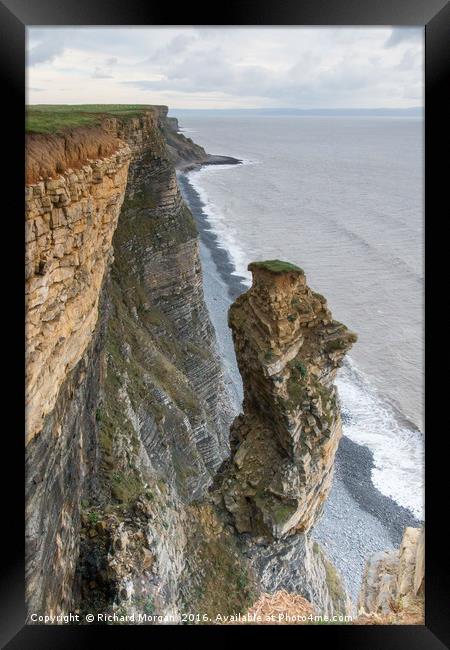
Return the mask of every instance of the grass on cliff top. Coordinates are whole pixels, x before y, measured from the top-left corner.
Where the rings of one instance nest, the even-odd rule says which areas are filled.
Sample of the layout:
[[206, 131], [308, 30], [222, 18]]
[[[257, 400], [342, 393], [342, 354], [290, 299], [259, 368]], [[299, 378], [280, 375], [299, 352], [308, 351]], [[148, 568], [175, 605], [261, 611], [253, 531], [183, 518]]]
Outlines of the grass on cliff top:
[[106, 117], [115, 117], [126, 119], [137, 117], [146, 111], [155, 107], [151, 105], [133, 104], [104, 104], [70, 105], [30, 105], [26, 107], [26, 133], [57, 133], [66, 129], [88, 126], [96, 126]]
[[252, 262], [249, 266], [249, 271], [253, 268], [257, 268], [267, 270], [274, 273], [293, 272], [304, 274], [304, 270], [294, 264], [276, 259], [275, 260], [271, 260]]

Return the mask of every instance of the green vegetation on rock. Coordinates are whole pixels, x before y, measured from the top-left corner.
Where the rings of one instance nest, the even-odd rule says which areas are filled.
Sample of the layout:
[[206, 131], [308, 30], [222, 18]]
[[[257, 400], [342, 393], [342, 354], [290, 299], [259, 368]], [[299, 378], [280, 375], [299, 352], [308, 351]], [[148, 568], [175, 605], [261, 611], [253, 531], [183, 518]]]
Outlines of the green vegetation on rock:
[[342, 579], [332, 563], [327, 558], [320, 545], [314, 542], [313, 547], [313, 551], [320, 559], [325, 569], [326, 578], [326, 582], [333, 605], [337, 614], [347, 614], [346, 609], [347, 597], [343, 586]]
[[150, 596], [148, 596], [145, 602], [144, 607], [144, 611], [147, 615], [151, 615], [153, 614], [155, 609], [154, 607], [153, 598]]
[[345, 349], [347, 345], [346, 341], [342, 339], [334, 339], [326, 343], [326, 352], [341, 350]]
[[306, 367], [305, 364], [299, 361], [295, 361], [293, 365], [294, 368], [299, 371], [302, 378], [304, 378], [307, 376], [308, 372]]
[[287, 383], [287, 387], [289, 398], [288, 402], [287, 402], [289, 409], [296, 408], [302, 400], [304, 400], [306, 396], [305, 389], [306, 386], [304, 380], [306, 379], [308, 372], [304, 363], [298, 360], [294, 360], [288, 364], [290, 369], [290, 375]]
[[194, 527], [189, 537], [187, 549], [187, 566], [193, 561], [194, 567], [201, 567], [200, 573], [197, 568], [197, 583], [195, 589], [191, 591], [189, 601], [185, 603], [194, 611], [201, 612], [213, 619], [219, 614], [226, 615], [245, 613], [255, 600], [258, 587], [253, 574], [245, 558], [240, 551], [235, 538], [228, 528], [223, 526], [214, 509], [210, 504], [199, 505], [194, 507], [192, 520]]
[[270, 260], [253, 262], [248, 266], [249, 270], [256, 268], [266, 270], [275, 273], [293, 272], [297, 273], [304, 274], [304, 270], [294, 264], [276, 259], [274, 260]]
[[73, 128], [99, 125], [104, 118], [114, 117], [126, 120], [138, 117], [147, 111], [155, 108], [151, 105], [129, 104], [101, 104], [67, 105], [51, 105], [39, 104], [26, 106], [26, 133], [54, 133]]
[[285, 503], [275, 500], [271, 508], [275, 520], [278, 524], [282, 524], [288, 521], [297, 510], [297, 504], [291, 504]]

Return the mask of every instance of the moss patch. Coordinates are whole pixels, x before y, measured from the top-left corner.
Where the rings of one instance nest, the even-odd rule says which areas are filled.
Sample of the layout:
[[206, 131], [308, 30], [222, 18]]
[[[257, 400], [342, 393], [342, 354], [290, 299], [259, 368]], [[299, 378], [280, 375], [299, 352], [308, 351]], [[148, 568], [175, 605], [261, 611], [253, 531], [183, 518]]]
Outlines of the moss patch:
[[296, 506], [281, 502], [276, 501], [272, 504], [271, 511], [274, 519], [277, 524], [282, 524], [288, 521], [291, 517], [297, 510]]
[[252, 268], [261, 269], [269, 271], [273, 273], [278, 273], [293, 272], [299, 274], [304, 274], [304, 270], [294, 264], [276, 259], [274, 260], [270, 260], [253, 262], [248, 266], [248, 270], [252, 270]]
[[346, 608], [347, 596], [340, 576], [332, 563], [328, 560], [319, 544], [315, 542], [313, 546], [313, 551], [320, 559], [325, 569], [326, 575], [326, 581], [333, 604], [338, 614], [346, 614]]
[[186, 603], [187, 610], [205, 614], [213, 620], [219, 613], [223, 616], [246, 612], [256, 598], [255, 594], [258, 590], [254, 576], [248, 568], [248, 560], [242, 556], [237, 546], [235, 537], [224, 526], [223, 528], [213, 507], [209, 505], [201, 505], [191, 508], [194, 522], [186, 551], [188, 562], [185, 576], [189, 584], [193, 582], [195, 586], [189, 594], [189, 603]]
[[287, 384], [287, 388], [289, 397], [288, 404], [288, 408], [294, 408], [298, 406], [300, 402], [306, 399], [306, 380], [308, 372], [305, 363], [295, 360], [288, 364], [290, 369], [290, 376]]
[[333, 351], [342, 350], [346, 349], [347, 345], [348, 345], [346, 341], [342, 339], [335, 339], [327, 342], [325, 348], [327, 352]]

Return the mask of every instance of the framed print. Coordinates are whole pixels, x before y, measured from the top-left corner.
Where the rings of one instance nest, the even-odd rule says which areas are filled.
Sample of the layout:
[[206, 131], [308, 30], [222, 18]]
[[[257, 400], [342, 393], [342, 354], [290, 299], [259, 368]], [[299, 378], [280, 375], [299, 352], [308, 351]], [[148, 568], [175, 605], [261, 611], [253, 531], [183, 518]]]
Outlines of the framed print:
[[[174, 635], [183, 643], [186, 635], [289, 634], [307, 643], [324, 634], [339, 648], [444, 648], [449, 641], [444, 496], [445, 456], [442, 452], [444, 387], [432, 365], [442, 364], [444, 292], [437, 292], [432, 265], [445, 258], [431, 242], [430, 227], [443, 212], [444, 169], [434, 158], [443, 141], [449, 12], [444, 2], [349, 3], [329, 2], [224, 7], [220, 17], [187, 5], [181, 11], [142, 4], [10, 2], [1, 5], [5, 135], [11, 136], [4, 187], [7, 201], [5, 247], [12, 252], [12, 265], [5, 265], [5, 322], [14, 324], [6, 347], [19, 340], [12, 367], [18, 386], [10, 391], [16, 425], [5, 430], [7, 465], [15, 468], [5, 491], [10, 551], [5, 556], [2, 639], [6, 648], [91, 647], [113, 633], [128, 644], [130, 635]], [[438, 309], [437, 335], [431, 337], [431, 314]], [[25, 209], [25, 226], [11, 215]], [[24, 421], [24, 445], [16, 423]], [[21, 300], [25, 264], [25, 310]]]

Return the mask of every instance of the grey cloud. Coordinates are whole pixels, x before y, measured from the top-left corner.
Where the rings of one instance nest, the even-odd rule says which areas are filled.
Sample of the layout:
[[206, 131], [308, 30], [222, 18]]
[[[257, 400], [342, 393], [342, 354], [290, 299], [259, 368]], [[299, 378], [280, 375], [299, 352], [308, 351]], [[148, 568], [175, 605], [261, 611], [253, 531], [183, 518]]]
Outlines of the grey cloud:
[[118, 59], [115, 57], [111, 57], [105, 60], [104, 66], [107, 70], [101, 67], [97, 66], [91, 76], [92, 78], [101, 79], [110, 79], [114, 78], [109, 69], [114, 66], [118, 63]]
[[114, 78], [113, 75], [108, 74], [104, 72], [101, 68], [95, 68], [95, 69], [91, 76], [92, 78], [101, 79], [110, 79]]
[[165, 78], [157, 80], [149, 80], [125, 81], [121, 83], [137, 87], [143, 90], [170, 90], [175, 89], [179, 92], [216, 92], [253, 94], [256, 89], [266, 91], [271, 86], [276, 75], [259, 66], [243, 66], [238, 69], [225, 62], [215, 58], [206, 57], [202, 55], [199, 62], [194, 62], [192, 58], [178, 65], [171, 66], [166, 72]]
[[294, 63], [289, 69], [282, 71], [259, 65], [236, 65], [231, 63], [221, 48], [217, 47], [204, 51], [190, 51], [179, 61], [169, 61], [164, 68], [164, 78], [156, 80], [142, 79], [135, 81], [125, 81], [121, 83], [151, 92], [175, 90], [182, 93], [219, 92], [232, 96], [259, 97], [269, 99], [279, 99], [291, 103], [306, 100], [308, 93], [315, 97], [330, 95], [334, 93], [341, 94], [363, 89], [373, 81], [373, 71], [366, 65], [356, 63], [351, 60], [338, 62], [329, 70], [318, 70], [315, 64], [320, 63], [320, 56], [310, 51], [305, 52], [301, 59]]
[[182, 33], [173, 38], [167, 45], [164, 49], [167, 53], [172, 54], [177, 54], [185, 51], [188, 46], [196, 40], [196, 36], [192, 34]]
[[53, 61], [57, 56], [63, 53], [64, 49], [64, 44], [57, 39], [53, 40], [48, 40], [38, 44], [29, 51], [28, 58], [28, 65], [33, 66], [42, 63]]
[[160, 82], [153, 80], [134, 80], [132, 81], [121, 81], [120, 83], [123, 85], [134, 87], [140, 90], [148, 91], [149, 90], [154, 90]]
[[197, 40], [197, 35], [190, 33], [180, 33], [173, 38], [165, 45], [156, 49], [151, 56], [147, 58], [145, 62], [148, 63], [155, 64], [168, 61], [167, 60], [171, 57], [177, 56], [185, 52], [191, 44]]
[[[64, 42], [68, 49], [58, 67], [58, 75], [72, 74], [106, 81], [102, 85], [113, 98], [118, 84], [146, 92], [143, 100], [151, 102], [154, 97], [169, 95], [207, 102], [226, 97], [228, 102], [283, 106], [342, 106], [363, 105], [373, 101], [377, 104], [400, 96], [418, 80], [421, 85], [422, 29], [396, 28], [389, 34], [389, 30], [332, 29], [302, 30], [297, 34], [295, 29], [226, 29], [196, 27], [192, 28], [112, 29], [108, 28], [60, 29], [31, 29], [30, 63], [50, 61], [63, 51]], [[38, 87], [45, 83], [40, 78], [41, 71], [38, 67], [29, 81]], [[95, 90], [89, 90], [95, 102]]]
[[403, 42], [412, 41], [417, 41], [422, 38], [423, 33], [423, 29], [415, 28], [400, 27], [398, 28], [393, 28], [391, 34], [388, 38], [385, 43], [385, 47], [393, 47]]
[[413, 69], [414, 70], [418, 69], [420, 62], [420, 53], [415, 49], [411, 48], [405, 51], [400, 62], [396, 67], [400, 70], [409, 70]]

